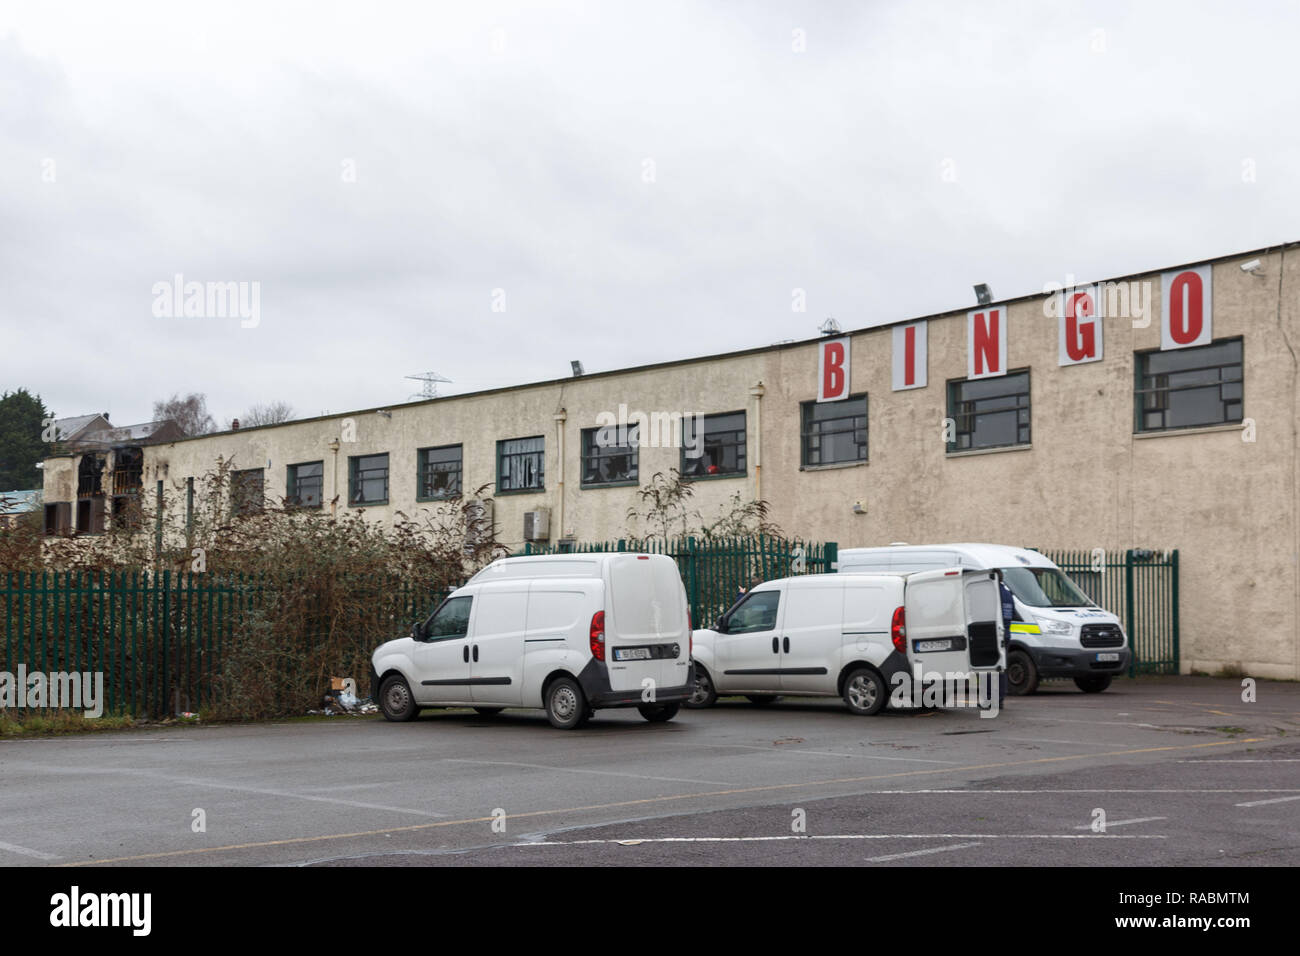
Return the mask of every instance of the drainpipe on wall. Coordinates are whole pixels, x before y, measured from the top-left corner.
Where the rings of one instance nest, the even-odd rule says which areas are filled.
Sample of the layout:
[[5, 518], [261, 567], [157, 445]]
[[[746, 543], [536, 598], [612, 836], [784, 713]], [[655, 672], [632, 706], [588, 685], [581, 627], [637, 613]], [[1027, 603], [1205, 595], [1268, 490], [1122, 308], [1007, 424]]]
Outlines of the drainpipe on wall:
[[553, 416], [557, 429], [557, 447], [558, 453], [557, 484], [556, 532], [560, 538], [565, 537], [564, 513], [565, 497], [564, 481], [565, 467], [565, 424], [567, 420], [567, 411], [562, 406]]
[[753, 457], [755, 476], [755, 500], [762, 501], [761, 478], [761, 443], [762, 439], [761, 406], [762, 398], [765, 393], [765, 385], [760, 381], [749, 389], [749, 394], [755, 398], [754, 452]]
[[331, 518], [336, 517], [338, 495], [337, 478], [338, 453], [340, 448], [340, 441], [336, 438], [330, 441], [327, 446], [333, 454], [332, 465], [331, 502]]

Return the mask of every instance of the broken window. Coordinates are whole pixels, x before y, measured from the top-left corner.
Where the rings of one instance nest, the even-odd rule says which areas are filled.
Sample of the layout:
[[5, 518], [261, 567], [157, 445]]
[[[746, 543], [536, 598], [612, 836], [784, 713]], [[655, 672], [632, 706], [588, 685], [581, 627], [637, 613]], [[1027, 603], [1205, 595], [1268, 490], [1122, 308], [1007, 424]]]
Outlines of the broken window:
[[102, 481], [103, 472], [106, 465], [104, 455], [82, 455], [78, 468], [78, 498], [86, 498], [103, 494]]
[[82, 499], [77, 502], [76, 521], [76, 530], [78, 534], [98, 534], [103, 533], [105, 526], [105, 500], [102, 496]]
[[112, 500], [112, 519], [114, 527], [132, 531], [140, 529], [143, 523], [142, 509], [138, 495], [117, 495]]
[[45, 519], [44, 526], [44, 533], [48, 536], [59, 536], [71, 534], [71, 502], [55, 502], [46, 504], [44, 512]]
[[141, 491], [143, 484], [143, 451], [138, 446], [116, 449], [113, 476], [113, 494], [118, 495]]

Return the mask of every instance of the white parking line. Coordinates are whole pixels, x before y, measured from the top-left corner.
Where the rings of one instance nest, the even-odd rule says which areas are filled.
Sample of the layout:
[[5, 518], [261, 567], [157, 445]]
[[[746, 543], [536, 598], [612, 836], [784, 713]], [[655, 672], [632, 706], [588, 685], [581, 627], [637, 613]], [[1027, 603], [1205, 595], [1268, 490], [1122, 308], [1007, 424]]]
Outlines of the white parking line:
[[525, 768], [559, 772], [600, 775], [659, 781], [732, 786], [731, 782], [657, 776], [622, 772], [551, 766], [517, 762], [480, 760], [465, 758], [443, 758], [443, 762], [451, 762]]
[[789, 753], [805, 755], [828, 756], [887, 761], [916, 762], [950, 765], [957, 764], [961, 761], [879, 755], [875, 754], [858, 754], [821, 751], [795, 750], [784, 747], [747, 745], [731, 743], [725, 744], [679, 744], [675, 742], [674, 746], [690, 746], [711, 749], [742, 749], [760, 751], [770, 753]]
[[[1104, 829], [1108, 830], [1112, 827], [1149, 822], [1163, 820], [1168, 818], [1160, 815], [1155, 817], [1137, 818], [1126, 820], [1110, 821], [1106, 821]], [[1080, 830], [1087, 830], [1092, 829], [1092, 824], [1086, 824], [1081, 826], [1077, 826], [1073, 829]]]
[[16, 854], [46, 861], [52, 861], [60, 858], [55, 855], [8, 843], [0, 842], [0, 850], [6, 851]]
[[1175, 761], [1182, 763], [1221, 763], [1226, 764], [1249, 763], [1277, 763], [1300, 762], [1300, 758], [1245, 758], [1241, 759], [1221, 758], [1210, 759], [1204, 758], [1199, 759], [1182, 759]]
[[867, 858], [865, 862], [885, 862], [907, 858], [917, 857], [980, 846], [979, 842], [969, 842], [944, 847], [940, 847], [895, 854]]
[[524, 842], [513, 844], [514, 848], [554, 846], [615, 845], [631, 846], [656, 843], [728, 843], [824, 840], [929, 840], [955, 839], [977, 840], [1009, 839], [1080, 840], [1091, 839], [1114, 840], [1162, 840], [1167, 838], [1163, 835], [1058, 834], [973, 834], [944, 833], [940, 834], [886, 834], [782, 835], [739, 837], [661, 837]]
[[1246, 802], [1235, 804], [1238, 807], [1252, 807], [1279, 803], [1291, 801], [1300, 800], [1300, 795]]

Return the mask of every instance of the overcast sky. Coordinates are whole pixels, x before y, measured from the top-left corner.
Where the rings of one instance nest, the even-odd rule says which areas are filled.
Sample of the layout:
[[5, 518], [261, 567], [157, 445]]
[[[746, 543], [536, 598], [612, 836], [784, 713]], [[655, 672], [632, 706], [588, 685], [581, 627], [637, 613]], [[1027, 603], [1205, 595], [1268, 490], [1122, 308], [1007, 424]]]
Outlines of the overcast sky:
[[[29, 387], [59, 416], [109, 410], [118, 425], [150, 418], [152, 401], [175, 392], [202, 391], [222, 426], [254, 403], [284, 399], [302, 416], [401, 402], [420, 387], [402, 376], [433, 369], [454, 380], [446, 394], [565, 376], [573, 358], [593, 372], [810, 337], [828, 315], [849, 329], [973, 305], [972, 283], [989, 282], [999, 299], [1039, 291], [1046, 282], [1108, 277], [1300, 239], [1300, 86], [1295, 79], [1298, 3], [544, 3], [0, 2], [0, 390]], [[154, 288], [181, 273], [186, 281], [259, 283], [258, 325], [230, 317], [157, 317]], [[806, 313], [792, 310], [793, 289], [806, 290]]]

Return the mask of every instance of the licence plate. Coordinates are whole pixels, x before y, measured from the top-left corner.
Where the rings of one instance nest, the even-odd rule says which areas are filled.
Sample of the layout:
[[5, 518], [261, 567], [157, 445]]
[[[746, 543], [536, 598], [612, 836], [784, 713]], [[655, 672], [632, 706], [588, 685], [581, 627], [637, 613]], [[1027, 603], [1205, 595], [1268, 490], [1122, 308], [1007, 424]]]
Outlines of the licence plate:
[[651, 659], [651, 653], [649, 648], [632, 648], [628, 649], [615, 649], [614, 656], [616, 660], [624, 661], [633, 660], [647, 660]]
[[1119, 653], [1098, 653], [1096, 656], [1096, 661], [1101, 662], [1118, 662], [1120, 658]]
[[932, 641], [921, 641], [916, 644], [916, 651], [923, 652], [946, 650], [951, 649], [952, 643], [950, 640], [934, 640]]

